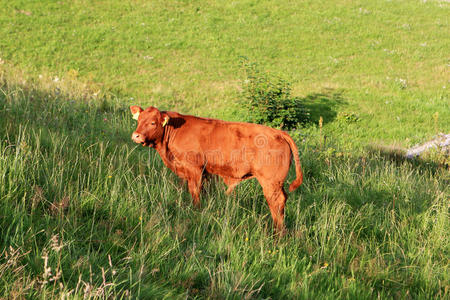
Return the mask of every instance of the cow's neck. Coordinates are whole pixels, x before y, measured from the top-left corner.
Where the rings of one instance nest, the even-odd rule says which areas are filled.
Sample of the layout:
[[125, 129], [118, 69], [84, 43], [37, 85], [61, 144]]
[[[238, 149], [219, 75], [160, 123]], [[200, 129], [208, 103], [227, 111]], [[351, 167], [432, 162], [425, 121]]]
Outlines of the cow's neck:
[[175, 160], [174, 162], [175, 157], [170, 148], [171, 143], [175, 135], [175, 129], [171, 126], [167, 125], [164, 129], [162, 139], [155, 144], [155, 149], [158, 153], [163, 161], [164, 164], [170, 169], [176, 173]]
[[166, 125], [163, 129], [163, 134], [160, 140], [155, 144], [155, 148], [161, 156], [166, 154], [169, 149], [171, 139], [170, 139], [172, 131], [174, 130], [172, 126], [168, 125]]

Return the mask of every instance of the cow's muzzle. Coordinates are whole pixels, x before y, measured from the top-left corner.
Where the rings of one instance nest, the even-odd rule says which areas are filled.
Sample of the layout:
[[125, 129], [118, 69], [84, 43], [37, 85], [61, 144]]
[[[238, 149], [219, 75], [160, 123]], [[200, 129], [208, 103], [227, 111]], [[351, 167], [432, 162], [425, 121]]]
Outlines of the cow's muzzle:
[[148, 141], [145, 136], [139, 133], [135, 132], [134, 132], [131, 137], [134, 142], [140, 144], [144, 146], [147, 146], [154, 147], [154, 142], [152, 141]]
[[133, 132], [132, 137], [131, 135], [132, 140], [136, 143], [141, 143], [139, 144], [145, 143], [145, 136], [143, 136], [143, 135], [136, 132]]

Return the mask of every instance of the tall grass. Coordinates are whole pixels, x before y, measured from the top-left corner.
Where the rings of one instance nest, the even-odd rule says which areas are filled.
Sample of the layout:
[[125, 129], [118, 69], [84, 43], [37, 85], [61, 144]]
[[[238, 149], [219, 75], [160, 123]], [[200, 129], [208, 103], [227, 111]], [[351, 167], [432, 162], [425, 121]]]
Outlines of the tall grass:
[[104, 298], [108, 297], [129, 298], [296, 298], [300, 299], [323, 298], [413, 298], [417, 299], [446, 298], [449, 294], [448, 171], [428, 163], [395, 162], [375, 154], [344, 152], [329, 137], [328, 145], [338, 148], [334, 152], [323, 149], [319, 130], [305, 130], [303, 142], [298, 142], [305, 176], [304, 184], [288, 198], [286, 213], [287, 235], [281, 238], [272, 236], [272, 221], [260, 187], [256, 182], [249, 181], [239, 185], [234, 196], [225, 196], [223, 183], [214, 177], [206, 183], [201, 209], [194, 209], [188, 193], [152, 150], [134, 145], [129, 137], [135, 125], [125, 105], [113, 100], [88, 100], [80, 90], [69, 95], [65, 89], [27, 79], [25, 86], [22, 81], [3, 73], [0, 90], [0, 294], [9, 297], [59, 298], [63, 296]]

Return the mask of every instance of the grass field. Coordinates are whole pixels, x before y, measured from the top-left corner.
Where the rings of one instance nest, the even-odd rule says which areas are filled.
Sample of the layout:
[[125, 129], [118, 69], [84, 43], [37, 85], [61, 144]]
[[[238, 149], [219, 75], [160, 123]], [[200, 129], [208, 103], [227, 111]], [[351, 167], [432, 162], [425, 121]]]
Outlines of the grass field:
[[[413, 161], [394, 159], [367, 148], [371, 143], [407, 147], [425, 140], [440, 132], [450, 132], [449, 85], [449, 4], [444, 1], [212, 1], [13, 1], [0, 3], [0, 215], [0, 298], [176, 298], [277, 298], [299, 299], [448, 298], [450, 293], [449, 174], [440, 157]], [[236, 121], [246, 113], [239, 104], [241, 83], [246, 78], [238, 62], [242, 55], [259, 64], [262, 69], [291, 81], [294, 96], [303, 98], [312, 115], [313, 124], [295, 131], [305, 178], [303, 186], [289, 196], [286, 211], [287, 234], [281, 238], [272, 237], [272, 219], [258, 183], [249, 181], [239, 185], [235, 196], [225, 196], [223, 183], [214, 178], [206, 184], [201, 209], [192, 208], [190, 196], [152, 150], [136, 146], [129, 138], [136, 125], [127, 108], [132, 103]], [[341, 116], [357, 114], [358, 122], [346, 122]], [[325, 117], [322, 130], [315, 126], [319, 116]]]

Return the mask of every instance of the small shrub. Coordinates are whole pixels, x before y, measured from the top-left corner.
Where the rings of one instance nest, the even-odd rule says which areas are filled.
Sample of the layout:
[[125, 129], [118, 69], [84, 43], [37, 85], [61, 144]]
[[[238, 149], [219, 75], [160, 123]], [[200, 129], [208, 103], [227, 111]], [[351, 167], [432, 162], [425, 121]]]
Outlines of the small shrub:
[[300, 98], [291, 97], [291, 87], [289, 82], [278, 76], [272, 75], [266, 72], [262, 72], [258, 69], [256, 64], [245, 61], [243, 65], [247, 78], [243, 83], [243, 94], [244, 98], [243, 105], [247, 112], [247, 121], [260, 124], [264, 124], [272, 127], [281, 128], [285, 130], [290, 130], [309, 122], [309, 113]]

